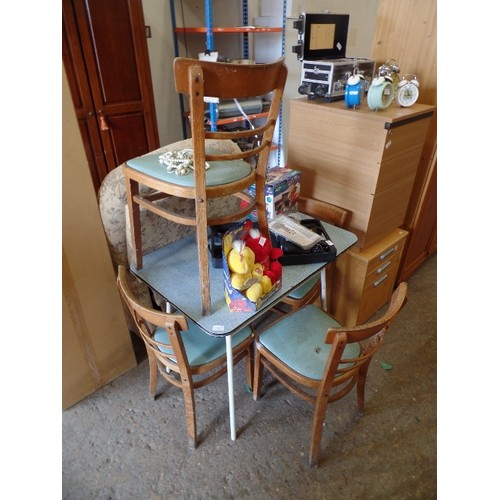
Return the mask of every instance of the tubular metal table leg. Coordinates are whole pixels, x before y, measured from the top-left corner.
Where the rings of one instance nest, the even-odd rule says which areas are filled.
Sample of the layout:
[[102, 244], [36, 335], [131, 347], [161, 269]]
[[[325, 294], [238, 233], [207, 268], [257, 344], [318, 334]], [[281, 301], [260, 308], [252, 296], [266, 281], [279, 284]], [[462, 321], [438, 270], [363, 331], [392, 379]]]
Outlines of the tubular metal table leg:
[[327, 309], [327, 303], [326, 282], [326, 267], [324, 267], [321, 271], [321, 302], [322, 308], [326, 313]]
[[234, 442], [236, 439], [235, 415], [234, 406], [234, 401], [233, 378], [233, 363], [232, 346], [231, 335], [225, 336], [226, 342], [227, 369], [228, 389], [229, 408], [230, 420], [231, 438]]

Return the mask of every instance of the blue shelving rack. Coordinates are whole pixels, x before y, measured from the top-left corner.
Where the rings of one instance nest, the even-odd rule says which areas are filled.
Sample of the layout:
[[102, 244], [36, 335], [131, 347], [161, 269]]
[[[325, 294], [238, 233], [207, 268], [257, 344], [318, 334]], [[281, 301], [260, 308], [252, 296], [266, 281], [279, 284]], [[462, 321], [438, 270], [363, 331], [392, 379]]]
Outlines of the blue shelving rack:
[[[205, 18], [205, 26], [202, 28], [193, 28], [187, 30], [195, 33], [205, 33], [206, 43], [206, 50], [211, 53], [216, 50], [214, 32], [212, 0], [204, 0]], [[178, 29], [176, 22], [176, 8], [175, 4], [176, 0], [170, 0], [171, 20], [174, 39], [174, 52], [176, 57], [179, 56]], [[286, 20], [287, 0], [282, 0], [282, 15], [283, 13], [281, 32], [281, 55], [285, 55], [285, 36]], [[243, 51], [243, 58], [250, 59], [249, 40], [249, 30], [241, 30], [243, 38], [242, 43]], [[209, 104], [210, 114], [210, 125], [212, 130], [216, 130], [217, 126], [218, 110], [217, 104]], [[282, 132], [282, 104], [280, 110], [278, 133], [278, 164], [280, 164], [281, 158]], [[242, 0], [242, 27], [249, 26], [248, 0]], [[183, 135], [187, 139], [187, 133], [183, 95], [179, 96]], [[232, 33], [238, 33], [237, 29], [227, 30]], [[218, 32], [224, 32], [224, 29], [217, 29]]]

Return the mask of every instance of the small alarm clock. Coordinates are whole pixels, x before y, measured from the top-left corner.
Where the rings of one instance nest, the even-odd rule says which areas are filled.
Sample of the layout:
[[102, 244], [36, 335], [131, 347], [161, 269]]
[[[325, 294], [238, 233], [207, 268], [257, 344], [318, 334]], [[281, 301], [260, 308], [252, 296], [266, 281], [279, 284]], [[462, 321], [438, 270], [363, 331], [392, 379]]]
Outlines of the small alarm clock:
[[373, 79], [370, 87], [368, 91], [367, 100], [368, 105], [371, 110], [385, 110], [391, 105], [394, 95], [393, 83], [390, 77], [384, 77], [380, 76]]
[[400, 81], [397, 86], [396, 97], [398, 104], [402, 107], [409, 107], [416, 103], [418, 99], [419, 95], [419, 83], [417, 79], [416, 75], [405, 75]]
[[397, 86], [400, 80], [399, 74], [400, 70], [399, 66], [396, 60], [390, 59], [383, 64], [378, 68], [378, 76], [383, 76], [389, 79], [393, 82], [394, 97], [397, 90]]
[[354, 74], [348, 78], [347, 83], [345, 89], [345, 102], [347, 108], [355, 107], [361, 105], [363, 101], [365, 93], [365, 80], [363, 75], [359, 74]]

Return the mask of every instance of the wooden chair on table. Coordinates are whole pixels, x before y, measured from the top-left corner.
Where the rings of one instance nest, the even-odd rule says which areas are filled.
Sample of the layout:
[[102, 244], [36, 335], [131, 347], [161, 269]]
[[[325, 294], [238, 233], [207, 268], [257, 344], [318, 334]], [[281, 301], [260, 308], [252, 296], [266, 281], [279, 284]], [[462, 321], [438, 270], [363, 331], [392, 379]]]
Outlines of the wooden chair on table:
[[381, 318], [368, 324], [347, 328], [342, 327], [329, 315], [316, 305], [310, 304], [280, 319], [258, 335], [255, 341], [255, 353], [253, 394], [255, 401], [260, 397], [263, 371], [264, 366], [286, 387], [294, 394], [314, 405], [309, 461], [310, 466], [318, 466], [321, 438], [327, 405], [345, 396], [357, 385], [357, 410], [361, 416], [364, 411], [364, 397], [366, 378], [371, 359], [380, 347], [387, 329], [393, 323], [406, 301], [407, 295], [407, 285], [403, 281], [393, 293], [388, 309]]
[[[348, 211], [326, 202], [310, 198], [300, 197], [298, 209], [301, 212], [314, 218], [319, 219], [341, 228], [345, 226], [348, 214]], [[282, 307], [284, 304], [288, 305], [291, 312], [295, 311], [304, 306], [315, 302], [321, 298], [321, 276], [317, 275], [306, 282], [292, 292], [273, 308], [273, 311], [281, 315], [288, 314]]]
[[[225, 373], [227, 369], [225, 344], [224, 339], [210, 336], [181, 314], [168, 314], [140, 304], [131, 289], [127, 280], [125, 267], [120, 265], [118, 269], [117, 284], [122, 297], [134, 320], [146, 347], [149, 362], [150, 376], [149, 388], [151, 397], [155, 398], [158, 372], [168, 382], [182, 389], [185, 404], [187, 431], [190, 446], [196, 449], [197, 439], [194, 391], [216, 380]], [[247, 366], [247, 384], [251, 386], [252, 373], [251, 352], [253, 340], [253, 334], [250, 327], [246, 327], [233, 336], [233, 364], [245, 358]]]
[[[142, 268], [142, 248], [139, 209], [143, 207], [175, 222], [196, 227], [198, 250], [198, 262], [203, 315], [210, 312], [210, 293], [208, 247], [208, 226], [220, 225], [239, 221], [256, 209], [259, 227], [263, 234], [268, 234], [268, 227], [264, 193], [268, 159], [287, 75], [287, 69], [282, 58], [274, 63], [243, 65], [203, 61], [177, 57], [174, 61], [174, 73], [176, 90], [189, 98], [192, 150], [183, 152], [186, 159], [182, 159], [180, 154], [167, 158], [156, 155], [146, 155], [126, 162], [124, 169], [126, 180], [133, 246], [136, 268]], [[204, 96], [222, 99], [242, 99], [263, 96], [271, 100], [264, 124], [242, 130], [208, 131], [206, 125]], [[195, 216], [186, 216], [175, 211], [158, 207], [154, 201], [166, 197], [192, 199], [195, 206]], [[238, 153], [221, 154], [206, 147], [206, 139], [249, 141], [247, 146]], [[233, 205], [228, 204], [223, 214], [208, 216], [207, 205], [210, 200], [223, 197], [235, 197], [238, 202]], [[153, 188], [158, 192], [150, 196], [139, 195], [139, 184]], [[250, 196], [245, 190], [255, 183], [255, 197]], [[185, 171], [181, 171], [181, 165], [189, 167]]]

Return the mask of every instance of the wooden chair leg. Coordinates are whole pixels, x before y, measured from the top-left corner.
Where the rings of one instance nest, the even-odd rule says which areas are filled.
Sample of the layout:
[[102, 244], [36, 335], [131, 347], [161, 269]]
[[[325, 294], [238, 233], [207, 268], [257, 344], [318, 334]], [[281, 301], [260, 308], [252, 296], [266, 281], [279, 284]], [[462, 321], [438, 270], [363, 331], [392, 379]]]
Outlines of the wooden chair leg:
[[159, 368], [157, 363], [155, 354], [153, 352], [149, 352], [149, 348], [147, 351], [148, 356], [149, 368], [149, 388], [150, 398], [154, 400], [156, 399], [156, 394], [157, 380], [158, 370]]
[[253, 398], [256, 402], [260, 398], [261, 392], [261, 387], [263, 367], [261, 361], [261, 354], [259, 350], [255, 348], [254, 357], [254, 370], [253, 393]]
[[188, 439], [189, 446], [193, 449], [197, 447], [196, 436], [197, 431], [196, 427], [195, 404], [194, 389], [186, 383], [181, 390], [183, 390], [185, 407], [186, 415], [186, 419]]
[[141, 233], [140, 210], [139, 205], [133, 201], [134, 197], [139, 195], [139, 187], [138, 182], [126, 177], [126, 183], [130, 224], [132, 251], [135, 266], [138, 270], [142, 268], [142, 237]]
[[358, 416], [364, 416], [364, 399], [366, 380], [369, 364], [367, 361], [361, 368], [358, 373], [357, 384], [357, 410]]
[[328, 403], [328, 394], [318, 396], [318, 400], [316, 402], [313, 416], [312, 431], [309, 459], [309, 463], [310, 467], [317, 467], [319, 462], [320, 447], [326, 410]]
[[246, 372], [247, 384], [250, 389], [252, 389], [253, 385], [253, 344], [251, 344], [248, 348], [245, 362], [246, 364]]
[[199, 274], [202, 305], [202, 314], [205, 315], [211, 313], [210, 283], [209, 276], [208, 236], [206, 206], [206, 200], [197, 200], [196, 205], [196, 212], [197, 226], [196, 230], [197, 234], [198, 259], [199, 263]]

